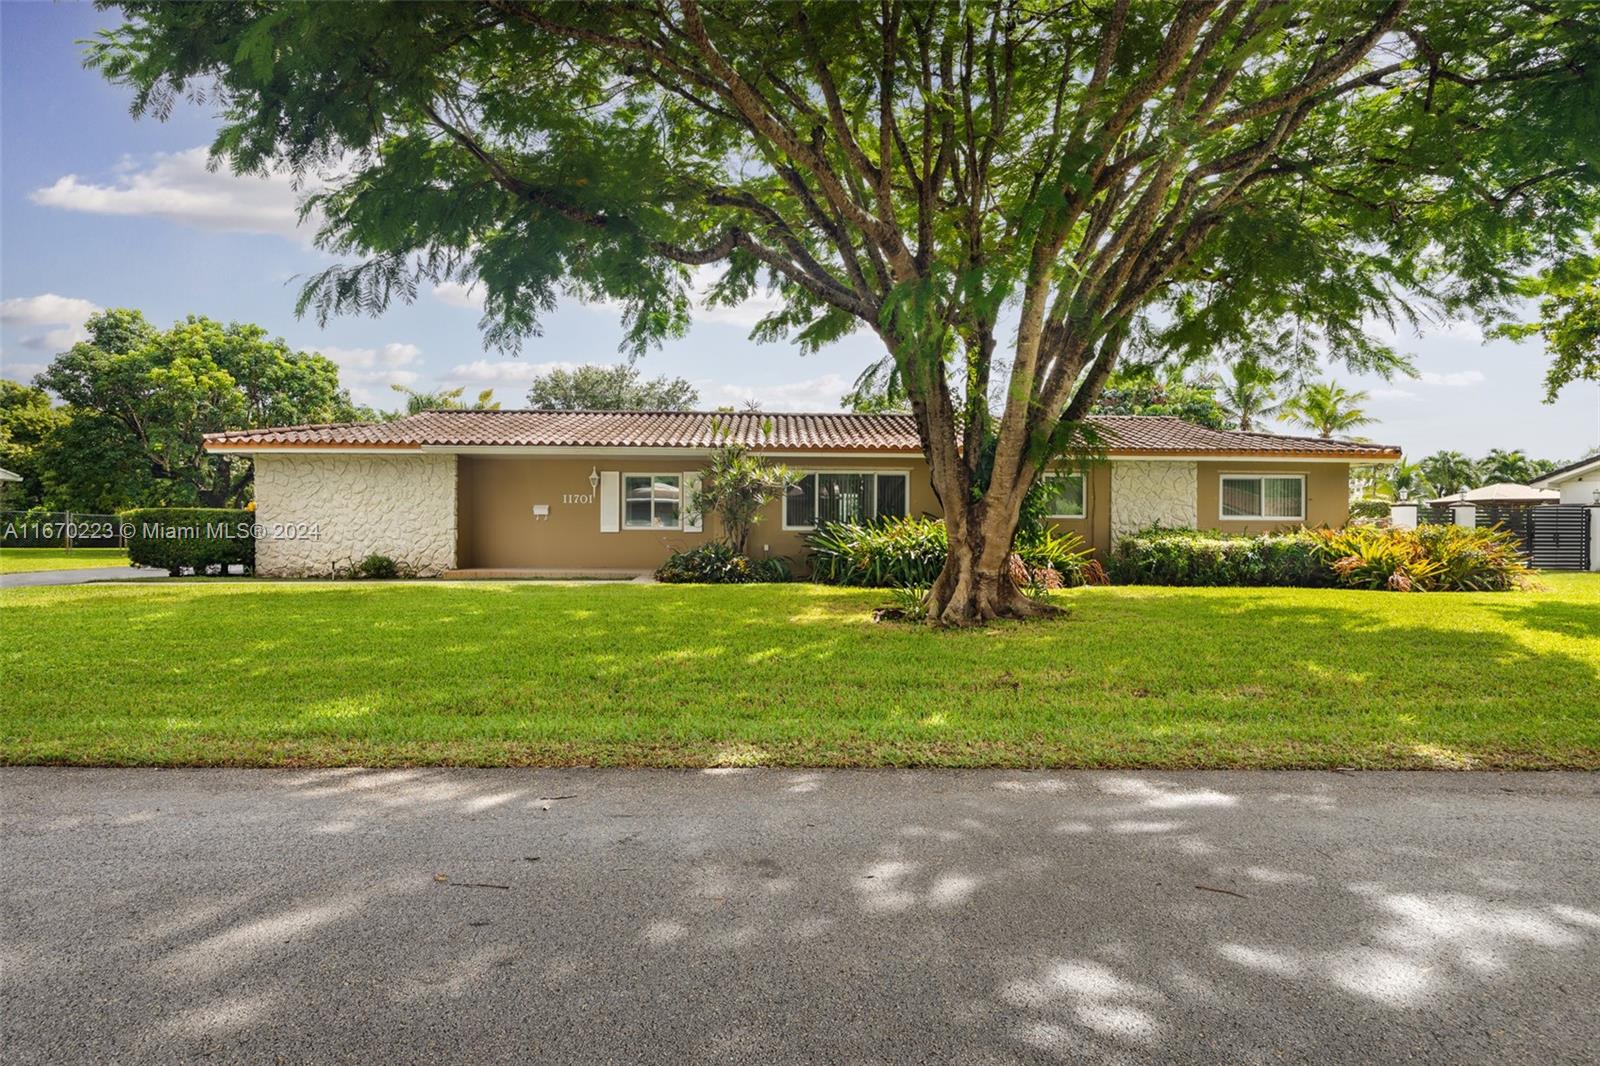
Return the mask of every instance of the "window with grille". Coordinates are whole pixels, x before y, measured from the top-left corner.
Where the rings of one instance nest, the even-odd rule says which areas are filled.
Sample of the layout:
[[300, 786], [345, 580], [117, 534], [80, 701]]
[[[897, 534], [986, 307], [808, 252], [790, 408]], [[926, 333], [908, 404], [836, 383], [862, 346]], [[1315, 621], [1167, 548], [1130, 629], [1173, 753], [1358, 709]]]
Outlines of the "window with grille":
[[909, 483], [906, 473], [840, 472], [815, 472], [802, 475], [785, 493], [784, 529], [803, 530], [829, 523], [861, 523], [888, 517], [905, 517], [908, 512]]

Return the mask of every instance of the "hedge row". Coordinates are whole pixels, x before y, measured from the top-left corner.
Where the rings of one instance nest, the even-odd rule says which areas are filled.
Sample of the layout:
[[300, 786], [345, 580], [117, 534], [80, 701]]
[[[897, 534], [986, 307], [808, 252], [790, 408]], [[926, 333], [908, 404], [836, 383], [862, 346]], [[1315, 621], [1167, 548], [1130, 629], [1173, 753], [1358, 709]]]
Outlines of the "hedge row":
[[248, 510], [213, 508], [144, 508], [122, 512], [119, 517], [126, 529], [130, 562], [135, 565], [162, 568], [177, 577], [185, 568], [196, 574], [205, 574], [213, 567], [226, 574], [228, 566], [239, 565], [252, 572], [255, 564], [254, 513]]
[[1337, 530], [1302, 529], [1281, 534], [1236, 535], [1188, 530], [1148, 529], [1120, 540], [1109, 562], [1108, 573], [1116, 583], [1188, 586], [1258, 586], [1341, 587], [1401, 591], [1498, 591], [1521, 587], [1532, 577], [1514, 536], [1502, 530], [1429, 525], [1412, 529], [1352, 526]]

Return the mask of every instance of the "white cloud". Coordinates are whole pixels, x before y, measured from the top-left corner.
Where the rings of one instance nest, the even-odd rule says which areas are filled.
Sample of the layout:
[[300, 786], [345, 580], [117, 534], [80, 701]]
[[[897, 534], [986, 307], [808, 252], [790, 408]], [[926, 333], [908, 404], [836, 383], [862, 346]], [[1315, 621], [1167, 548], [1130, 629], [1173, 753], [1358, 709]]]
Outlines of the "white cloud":
[[101, 310], [99, 306], [85, 299], [61, 296], [53, 293], [46, 293], [38, 296], [11, 298], [0, 303], [0, 322], [15, 324], [80, 324], [91, 315]]
[[442, 378], [450, 383], [497, 384], [529, 385], [534, 377], [558, 369], [573, 371], [578, 364], [563, 362], [532, 363], [517, 359], [499, 360], [481, 360], [455, 365]]
[[36, 296], [11, 298], [0, 303], [0, 322], [9, 325], [48, 325], [58, 327], [40, 334], [26, 338], [21, 342], [24, 347], [51, 352], [61, 351], [88, 337], [83, 325], [86, 319], [103, 309], [86, 299], [60, 296], [51, 292]]
[[1369, 394], [1373, 399], [1382, 400], [1407, 400], [1417, 398], [1415, 393], [1404, 389], [1396, 388], [1382, 387], [1368, 390]]
[[115, 177], [107, 184], [69, 174], [31, 194], [31, 199], [40, 205], [99, 215], [156, 217], [205, 230], [279, 235], [308, 241], [318, 224], [311, 218], [303, 226], [298, 223], [298, 199], [316, 185], [313, 181], [297, 191], [291, 174], [277, 174], [265, 177], [235, 175], [224, 168], [214, 171], [208, 168], [208, 152], [203, 146], [174, 153], [158, 153], [143, 164], [127, 158], [115, 168]]
[[1428, 371], [1419, 372], [1418, 379], [1422, 384], [1449, 387], [1470, 387], [1486, 381], [1486, 376], [1483, 372], [1476, 370], [1460, 371], [1443, 373]]
[[737, 407], [751, 401], [758, 402], [762, 410], [777, 411], [835, 411], [840, 409], [840, 398], [852, 389], [853, 383], [839, 374], [827, 374], [818, 377], [784, 384], [765, 386], [719, 385], [707, 399], [710, 406], [731, 405]]
[[483, 298], [476, 285], [459, 282], [444, 282], [435, 284], [432, 288], [433, 297], [446, 305], [476, 310], [481, 313], [483, 309]]
[[421, 357], [421, 348], [411, 343], [392, 342], [379, 348], [359, 347], [320, 346], [316, 350], [340, 366], [340, 384], [349, 389], [356, 402], [377, 406], [389, 405], [395, 398], [391, 385], [411, 385], [419, 380], [420, 373], [407, 368]]
[[1445, 337], [1477, 343], [1483, 342], [1484, 338], [1481, 328], [1475, 323], [1467, 320], [1449, 320], [1430, 324], [1419, 329], [1419, 337]]

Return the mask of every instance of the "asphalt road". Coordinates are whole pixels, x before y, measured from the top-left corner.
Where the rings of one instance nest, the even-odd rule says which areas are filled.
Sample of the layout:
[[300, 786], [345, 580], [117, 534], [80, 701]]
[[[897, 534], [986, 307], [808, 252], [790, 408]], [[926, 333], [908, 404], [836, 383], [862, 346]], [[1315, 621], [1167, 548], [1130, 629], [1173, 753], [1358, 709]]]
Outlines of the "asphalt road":
[[7, 1064], [40, 1062], [1073, 1063], [1593, 1063], [1600, 1032], [1600, 774], [467, 771], [308, 772], [7, 769], [0, 774], [0, 883], [4, 906], [0, 1031]]

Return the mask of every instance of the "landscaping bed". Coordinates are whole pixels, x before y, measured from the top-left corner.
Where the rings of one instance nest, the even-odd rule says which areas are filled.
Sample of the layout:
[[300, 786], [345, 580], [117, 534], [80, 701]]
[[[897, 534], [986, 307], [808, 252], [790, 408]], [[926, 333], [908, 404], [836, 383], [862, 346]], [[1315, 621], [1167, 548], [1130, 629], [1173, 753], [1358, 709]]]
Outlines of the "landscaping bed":
[[1068, 610], [1062, 619], [951, 632], [871, 623], [885, 592], [809, 585], [559, 587], [508, 583], [283, 583], [199, 578], [150, 585], [6, 590], [0, 598], [0, 762], [119, 765], [715, 765], [1205, 767], [1600, 767], [1600, 575], [1542, 574], [1542, 590], [1424, 597], [1338, 589], [1087, 587], [1052, 594]]

